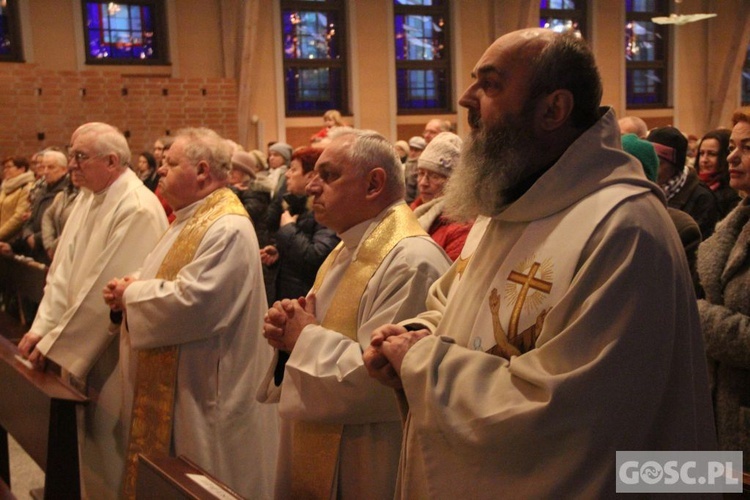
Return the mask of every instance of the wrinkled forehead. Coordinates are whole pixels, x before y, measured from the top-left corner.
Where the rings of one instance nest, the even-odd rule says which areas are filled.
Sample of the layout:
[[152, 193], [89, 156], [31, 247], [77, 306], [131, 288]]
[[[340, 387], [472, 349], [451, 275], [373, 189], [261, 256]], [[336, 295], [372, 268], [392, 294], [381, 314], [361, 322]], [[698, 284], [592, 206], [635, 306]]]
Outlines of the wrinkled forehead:
[[334, 165], [344, 169], [347, 158], [347, 153], [352, 146], [355, 140], [355, 136], [352, 134], [347, 134], [334, 138], [330, 143], [323, 151], [316, 163], [316, 167], [319, 165]]

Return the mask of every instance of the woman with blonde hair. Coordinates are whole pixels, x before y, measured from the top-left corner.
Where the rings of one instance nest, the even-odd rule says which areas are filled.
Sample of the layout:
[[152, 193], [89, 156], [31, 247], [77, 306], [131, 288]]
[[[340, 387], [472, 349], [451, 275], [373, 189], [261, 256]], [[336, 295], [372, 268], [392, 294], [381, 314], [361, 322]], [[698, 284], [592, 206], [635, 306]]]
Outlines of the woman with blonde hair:
[[331, 128], [347, 126], [342, 117], [340, 111], [333, 109], [325, 112], [323, 116], [323, 120], [325, 125], [322, 129], [312, 136], [309, 143], [314, 144], [320, 142], [327, 138]]

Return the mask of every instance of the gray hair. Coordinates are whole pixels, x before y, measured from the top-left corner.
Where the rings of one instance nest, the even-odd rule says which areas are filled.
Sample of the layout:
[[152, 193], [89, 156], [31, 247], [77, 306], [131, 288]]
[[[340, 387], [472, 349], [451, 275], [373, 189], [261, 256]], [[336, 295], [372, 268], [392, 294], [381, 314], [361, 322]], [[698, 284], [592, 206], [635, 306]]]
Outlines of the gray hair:
[[405, 192], [403, 167], [400, 158], [392, 143], [376, 131], [370, 130], [362, 130], [346, 128], [342, 132], [337, 129], [336, 138], [352, 135], [354, 139], [350, 147], [345, 149], [343, 153], [346, 162], [357, 167], [361, 170], [362, 175], [377, 167], [383, 168], [386, 173], [386, 191], [390, 196], [403, 198]]
[[65, 154], [59, 151], [51, 150], [45, 150], [38, 155], [42, 158], [40, 159], [48, 158], [50, 159], [59, 166], [66, 168], [68, 163], [67, 158]]
[[126, 139], [122, 133], [114, 126], [100, 122], [91, 122], [80, 126], [72, 135], [72, 143], [79, 136], [86, 136], [91, 135], [93, 139], [94, 154], [105, 156], [106, 155], [113, 154], [118, 157], [121, 167], [125, 168], [130, 165], [131, 157], [131, 153]]
[[202, 127], [200, 128], [186, 128], [179, 130], [175, 136], [175, 140], [184, 138], [185, 142], [183, 150], [185, 155], [193, 165], [197, 165], [201, 161], [206, 161], [211, 169], [212, 176], [219, 180], [226, 180], [231, 168], [231, 159], [233, 152], [232, 145], [214, 131], [207, 128]]

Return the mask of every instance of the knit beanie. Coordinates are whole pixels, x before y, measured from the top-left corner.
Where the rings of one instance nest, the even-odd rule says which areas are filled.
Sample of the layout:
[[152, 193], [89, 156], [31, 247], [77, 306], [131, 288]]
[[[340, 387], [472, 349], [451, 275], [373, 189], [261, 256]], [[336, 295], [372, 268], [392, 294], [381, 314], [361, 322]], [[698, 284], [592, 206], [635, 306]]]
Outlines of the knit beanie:
[[410, 148], [408, 143], [406, 141], [402, 140], [398, 140], [395, 144], [396, 148], [400, 149], [406, 154], [408, 154]]
[[267, 155], [261, 151], [256, 149], [249, 152], [254, 158], [256, 162], [256, 167], [258, 171], [267, 170], [268, 166]]
[[426, 146], [426, 142], [423, 137], [419, 136], [414, 136], [409, 139], [408, 144], [410, 148], [418, 149], [420, 150], [424, 150]]
[[248, 175], [254, 179], [256, 176], [256, 164], [255, 157], [250, 153], [240, 150], [233, 153], [231, 160], [231, 167]]
[[289, 164], [293, 150], [292, 146], [286, 143], [277, 142], [270, 147], [270, 150], [275, 152], [281, 155], [285, 160], [285, 164]]
[[656, 182], [658, 170], [659, 162], [654, 146], [651, 142], [639, 138], [634, 134], [627, 134], [622, 136], [622, 144], [623, 150], [637, 158], [641, 163], [647, 178], [652, 182]]
[[417, 166], [420, 168], [429, 170], [450, 178], [453, 169], [458, 162], [462, 145], [462, 141], [459, 136], [450, 132], [441, 132], [428, 144], [419, 158]]
[[651, 142], [659, 145], [666, 146], [666, 148], [655, 147], [656, 152], [659, 157], [673, 164], [677, 169], [682, 170], [685, 165], [688, 142], [686, 137], [675, 127], [663, 127], [652, 130], [646, 138]]

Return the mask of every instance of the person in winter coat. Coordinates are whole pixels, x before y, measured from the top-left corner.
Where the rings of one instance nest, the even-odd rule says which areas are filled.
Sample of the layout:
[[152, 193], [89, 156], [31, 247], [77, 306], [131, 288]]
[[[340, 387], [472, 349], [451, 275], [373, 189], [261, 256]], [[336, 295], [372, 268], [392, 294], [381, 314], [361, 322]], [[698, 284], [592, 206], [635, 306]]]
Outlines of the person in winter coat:
[[335, 232], [317, 222], [309, 205], [309, 200], [304, 188], [314, 174], [313, 169], [323, 150], [315, 148], [303, 148], [296, 151], [291, 158], [290, 167], [285, 174], [286, 178], [287, 192], [283, 198], [284, 210], [280, 216], [279, 229], [276, 234], [275, 245], [269, 245], [261, 249], [261, 259], [264, 264], [277, 266], [275, 300], [305, 296], [312, 286], [319, 267], [339, 241]]
[[34, 173], [29, 170], [29, 161], [22, 157], [7, 157], [2, 164], [2, 185], [0, 185], [0, 242], [11, 242], [20, 232], [30, 207], [29, 192], [35, 180]]
[[445, 200], [443, 198], [443, 190], [454, 168], [458, 162], [462, 143], [461, 139], [456, 135], [450, 132], [441, 132], [428, 144], [418, 160], [417, 176], [418, 180], [419, 196], [411, 205], [422, 227], [446, 252], [453, 262], [460, 254], [472, 225], [468, 223], [461, 223], [450, 220], [444, 213]]
[[[706, 299], [697, 301], [709, 365], [719, 448], [723, 450], [743, 450], [743, 471], [750, 472], [750, 200], [744, 198], [736, 208], [719, 223], [713, 236], [702, 243], [698, 253], [698, 271]], [[733, 117], [734, 126], [731, 133], [728, 158], [729, 166], [730, 186], [739, 191], [750, 191], [750, 113], [736, 112]]]

